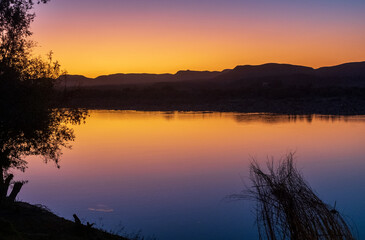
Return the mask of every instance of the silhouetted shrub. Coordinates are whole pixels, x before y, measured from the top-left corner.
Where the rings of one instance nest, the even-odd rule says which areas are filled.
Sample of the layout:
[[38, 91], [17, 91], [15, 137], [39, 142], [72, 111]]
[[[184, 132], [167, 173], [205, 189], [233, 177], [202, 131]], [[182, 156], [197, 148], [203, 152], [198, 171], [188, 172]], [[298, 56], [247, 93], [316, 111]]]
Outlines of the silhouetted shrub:
[[349, 227], [341, 215], [333, 208], [319, 199], [303, 178], [299, 171], [294, 167], [293, 153], [287, 155], [285, 159], [281, 161], [276, 167], [273, 161], [268, 161], [267, 166], [268, 171], [264, 172], [256, 160], [252, 162], [250, 168], [250, 176], [253, 186], [241, 195], [235, 195], [234, 197], [255, 199], [256, 204], [256, 215], [259, 234], [261, 239], [268, 239], [272, 240], [281, 239], [290, 239], [301, 240], [316, 239], [335, 240], [354, 239]]

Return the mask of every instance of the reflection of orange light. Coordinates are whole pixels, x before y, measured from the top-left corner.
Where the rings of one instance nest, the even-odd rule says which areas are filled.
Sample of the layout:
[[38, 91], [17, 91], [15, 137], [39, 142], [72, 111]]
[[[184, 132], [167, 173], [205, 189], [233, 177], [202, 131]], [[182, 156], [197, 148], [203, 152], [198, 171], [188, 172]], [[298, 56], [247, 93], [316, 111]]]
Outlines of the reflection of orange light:
[[234, 67], [241, 64], [260, 64], [268, 62], [290, 63], [318, 67], [325, 65], [334, 65], [349, 61], [363, 61], [365, 57], [365, 36], [362, 25], [338, 20], [327, 23], [299, 20], [293, 22], [276, 17], [271, 19], [258, 19], [252, 16], [231, 17], [227, 16], [173, 16], [163, 13], [146, 15], [113, 15], [105, 20], [90, 13], [82, 15], [62, 17], [62, 21], [58, 18], [44, 12], [40, 11], [33, 28], [35, 40], [39, 42], [42, 47], [34, 52], [38, 54], [51, 50], [55, 51], [55, 57], [70, 74], [82, 74], [93, 77], [103, 74], [119, 73], [144, 72], [156, 73], [169, 72], [173, 73], [182, 69], [207, 70], [221, 70]]
[[[227, 204], [227, 196], [240, 191], [250, 184], [249, 178], [249, 166], [250, 156], [256, 156], [263, 165], [266, 157], [274, 155], [276, 159], [290, 150], [297, 150], [297, 166], [313, 187], [326, 196], [326, 192], [332, 194], [334, 188], [338, 190], [337, 195], [354, 192], [358, 193], [358, 189], [350, 191], [355, 182], [361, 180], [365, 167], [364, 160], [365, 122], [323, 121], [315, 116], [310, 124], [306, 119], [295, 122], [282, 121], [269, 123], [252, 119], [248, 121], [244, 117], [229, 113], [195, 114], [165, 114], [157, 113], [92, 111], [85, 125], [75, 126], [76, 140], [73, 144], [73, 150], [64, 151], [59, 169], [43, 163], [38, 159], [29, 159], [29, 169], [23, 174], [15, 173], [16, 180], [29, 180], [28, 184], [21, 190], [19, 198], [34, 204], [40, 202], [69, 219], [75, 212], [91, 220], [100, 217], [115, 224], [122, 219], [138, 228], [145, 222], [163, 221], [160, 229], [166, 228], [166, 221], [173, 219], [183, 227], [182, 232], [186, 232], [185, 222], [193, 220], [195, 226], [200, 227], [195, 220], [199, 220], [208, 213], [207, 217], [222, 220], [219, 216], [231, 216], [238, 211], [238, 229], [242, 228], [242, 221], [250, 227], [254, 221], [241, 218], [250, 207], [241, 208], [241, 204]], [[357, 199], [358, 207], [363, 199], [361, 195]], [[344, 197], [352, 204], [354, 199]], [[232, 218], [228, 218], [228, 225], [232, 224]]]
[[[195, 181], [193, 177], [208, 176], [220, 176], [231, 177], [232, 181], [239, 183], [238, 174], [248, 174], [250, 156], [254, 156], [264, 162], [267, 156], [280, 157], [288, 151], [297, 151], [298, 163], [315, 164], [319, 160], [323, 165], [327, 160], [330, 164], [333, 159], [360, 161], [359, 157], [364, 155], [363, 143], [365, 142], [365, 134], [359, 134], [365, 132], [365, 122], [325, 121], [315, 117], [311, 123], [304, 119], [294, 122], [284, 122], [268, 123], [261, 121], [237, 121], [237, 115], [232, 113], [190, 114], [164, 114], [158, 113], [93, 111], [87, 120], [85, 125], [74, 126], [76, 137], [72, 150], [65, 150], [60, 163], [61, 169], [57, 169], [51, 164], [47, 165], [36, 159], [29, 159], [29, 169], [25, 172], [25, 176], [15, 175], [21, 179], [38, 179], [39, 183], [31, 182], [35, 185], [46, 182], [50, 187], [53, 180], [62, 184], [66, 189], [73, 186], [79, 182], [83, 182], [89, 186], [98, 185], [100, 191], [114, 187], [116, 183], [120, 188], [131, 186], [148, 184], [155, 181], [168, 185], [172, 181]], [[100, 207], [94, 209], [110, 209]], [[110, 181], [110, 186], [104, 183]], [[220, 182], [219, 178], [213, 180]]]
[[[250, 154], [264, 154], [260, 157], [266, 158], [266, 154], [282, 155], [286, 151], [299, 149], [301, 153], [310, 153], [310, 151], [318, 151], [330, 153], [335, 149], [342, 149], [342, 154], [356, 149], [355, 143], [361, 143], [365, 140], [364, 136], [358, 134], [358, 127], [365, 129], [363, 122], [359, 123], [353, 122], [349, 124], [342, 121], [334, 122], [322, 121], [315, 117], [312, 123], [302, 120], [294, 122], [279, 122], [272, 124], [258, 121], [242, 122], [235, 121], [235, 114], [226, 113], [200, 114], [175, 114], [169, 115], [158, 113], [128, 112], [92, 112], [86, 124], [75, 128], [77, 138], [74, 149], [70, 153], [73, 159], [80, 165], [92, 163], [94, 171], [107, 167], [109, 171], [116, 171], [120, 168], [137, 168], [148, 165], [144, 171], [160, 171], [162, 167], [167, 171], [192, 171], [197, 167], [201, 169], [204, 165], [225, 167], [226, 161], [248, 160]], [[114, 168], [113, 164], [119, 166]], [[232, 159], [227, 159], [229, 155]]]

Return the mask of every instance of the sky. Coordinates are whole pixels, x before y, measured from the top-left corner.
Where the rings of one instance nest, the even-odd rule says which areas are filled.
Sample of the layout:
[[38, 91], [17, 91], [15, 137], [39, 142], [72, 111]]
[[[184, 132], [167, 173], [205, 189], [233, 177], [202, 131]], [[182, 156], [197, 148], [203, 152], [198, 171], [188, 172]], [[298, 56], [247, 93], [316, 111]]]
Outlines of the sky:
[[39, 44], [34, 50], [34, 55], [43, 55], [52, 50], [55, 58], [69, 74], [79, 74], [91, 77], [108, 74], [121, 73], [174, 73], [179, 70], [221, 70], [247, 64], [261, 64], [270, 62], [287, 63], [316, 67], [336, 65], [346, 62], [365, 61], [365, 0], [359, 0], [187, 0], [52, 0], [47, 4], [37, 6], [35, 10], [37, 17], [32, 25], [33, 39]]

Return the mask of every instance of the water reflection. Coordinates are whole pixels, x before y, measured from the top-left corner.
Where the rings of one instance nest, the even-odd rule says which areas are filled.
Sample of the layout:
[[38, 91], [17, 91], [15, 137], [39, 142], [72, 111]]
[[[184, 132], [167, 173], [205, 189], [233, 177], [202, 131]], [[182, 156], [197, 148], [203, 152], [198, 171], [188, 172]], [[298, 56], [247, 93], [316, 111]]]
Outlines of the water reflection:
[[317, 114], [297, 115], [280, 114], [268, 113], [244, 113], [210, 112], [180, 112], [176, 111], [162, 112], [154, 111], [156, 112], [130, 111], [132, 110], [125, 111], [121, 111], [99, 110], [98, 113], [103, 113], [108, 114], [110, 118], [127, 119], [146, 119], [160, 117], [164, 118], [166, 120], [177, 120], [210, 119], [220, 118], [233, 119], [240, 123], [261, 122], [270, 124], [277, 123], [304, 122], [310, 123], [315, 120], [334, 122], [338, 121], [343, 122], [365, 122], [365, 116], [359, 115], [321, 115]]
[[[43, 203], [61, 216], [71, 219], [74, 213], [89, 222], [94, 222], [107, 229], [113, 229], [121, 223], [130, 231], [143, 230], [144, 235], [156, 235], [158, 239], [258, 239], [250, 204], [244, 203], [228, 203], [223, 200], [227, 195], [238, 192], [244, 188], [241, 179], [247, 179], [250, 156], [265, 160], [267, 155], [279, 158], [285, 153], [291, 150], [296, 150], [298, 158], [298, 167], [313, 188], [319, 193], [322, 200], [332, 204], [337, 201], [338, 210], [353, 218], [360, 230], [365, 228], [365, 224], [362, 220], [365, 210], [363, 203], [364, 195], [353, 182], [365, 183], [363, 174], [365, 167], [364, 157], [365, 127], [364, 117], [330, 117], [315, 115], [311, 117], [312, 121], [308, 122], [306, 116], [297, 116], [295, 121], [286, 115], [274, 116], [262, 114], [218, 113], [203, 113], [112, 111], [91, 111], [86, 124], [73, 127], [77, 138], [73, 144], [73, 149], [64, 151], [61, 170], [54, 169], [33, 158], [29, 158], [29, 168], [21, 177], [31, 180], [20, 194], [21, 198], [32, 203]], [[246, 120], [237, 122], [237, 116]]]
[[360, 121], [365, 121], [365, 116], [352, 116], [330, 115], [317, 115], [313, 114], [305, 115], [284, 115], [280, 114], [260, 113], [254, 114], [237, 114], [235, 117], [236, 121], [245, 123], [250, 122], [263, 122], [272, 124], [273, 123], [281, 123], [290, 122], [305, 121], [309, 123], [316, 119], [317, 120], [334, 122], [339, 121], [349, 122]]
[[26, 157], [33, 155], [40, 156], [45, 163], [52, 161], [58, 167], [63, 148], [69, 148], [71, 143], [75, 138], [74, 132], [70, 125], [75, 124], [79, 124], [85, 120], [87, 113], [85, 110], [50, 109], [44, 105], [33, 102], [22, 102], [22, 104], [4, 107], [4, 102], [2, 105], [0, 116], [0, 202], [7, 199], [13, 202], [25, 181], [18, 181], [13, 183], [13, 190], [7, 198], [7, 193], [13, 179], [12, 169], [17, 169], [24, 172], [28, 164]]

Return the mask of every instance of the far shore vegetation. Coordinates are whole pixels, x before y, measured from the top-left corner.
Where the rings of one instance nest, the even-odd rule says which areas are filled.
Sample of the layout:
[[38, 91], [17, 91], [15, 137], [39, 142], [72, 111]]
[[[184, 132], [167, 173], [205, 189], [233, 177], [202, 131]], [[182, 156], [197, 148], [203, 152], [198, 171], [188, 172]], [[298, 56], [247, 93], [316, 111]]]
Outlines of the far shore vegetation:
[[233, 112], [261, 112], [291, 114], [313, 114], [354, 115], [365, 114], [365, 62], [343, 64], [338, 66], [315, 69], [307, 67], [284, 64], [266, 64], [255, 66], [238, 66], [233, 69], [220, 72], [194, 71], [180, 71], [175, 74], [117, 74], [102, 76], [92, 79], [76, 75], [64, 75], [57, 80], [56, 87], [59, 98], [63, 99], [61, 106], [74, 107], [82, 107], [92, 109], [148, 110], [157, 111], [210, 111]]

